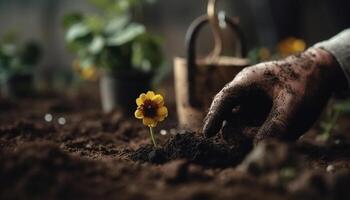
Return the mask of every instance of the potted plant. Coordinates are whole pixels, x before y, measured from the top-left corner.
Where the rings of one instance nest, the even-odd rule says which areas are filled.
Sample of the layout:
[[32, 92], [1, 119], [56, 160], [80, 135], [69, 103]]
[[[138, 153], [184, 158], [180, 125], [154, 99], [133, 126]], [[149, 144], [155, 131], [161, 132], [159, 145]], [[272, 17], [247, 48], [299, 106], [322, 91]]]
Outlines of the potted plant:
[[134, 101], [138, 94], [150, 89], [152, 79], [162, 63], [163, 58], [160, 38], [146, 31], [145, 25], [135, 22], [135, 9], [149, 1], [141, 0], [112, 0], [102, 1], [92, 0], [91, 2], [103, 9], [103, 15], [98, 15], [75, 13], [64, 16], [63, 23], [66, 31], [65, 40], [69, 49], [74, 52], [77, 57], [75, 64], [75, 68], [80, 68], [84, 71], [90, 72], [89, 68], [98, 68], [100, 79], [101, 99], [103, 111], [108, 112], [112, 111], [117, 105], [126, 114], [131, 114]]
[[0, 42], [0, 69], [1, 95], [4, 97], [23, 97], [32, 95], [34, 90], [33, 91], [34, 83], [33, 85], [34, 75], [33, 73], [35, 65], [38, 63], [40, 56], [41, 52], [39, 47], [37, 43], [31, 41], [23, 44], [19, 43], [14, 33], [9, 33], [4, 36]]

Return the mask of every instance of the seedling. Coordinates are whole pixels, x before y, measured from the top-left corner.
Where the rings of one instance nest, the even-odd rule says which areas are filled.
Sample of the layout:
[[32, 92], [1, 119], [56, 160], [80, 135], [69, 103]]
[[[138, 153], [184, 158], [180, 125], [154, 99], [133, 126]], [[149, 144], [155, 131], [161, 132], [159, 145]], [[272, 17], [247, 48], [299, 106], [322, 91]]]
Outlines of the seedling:
[[156, 94], [152, 91], [148, 91], [147, 94], [143, 93], [136, 99], [137, 109], [134, 114], [137, 119], [141, 119], [143, 120], [143, 124], [149, 127], [151, 139], [154, 146], [154, 147], [158, 147], [154, 136], [154, 130], [153, 130], [157, 125], [158, 123], [163, 121], [168, 115], [168, 110], [166, 106], [164, 104], [164, 99], [162, 95], [158, 94]]

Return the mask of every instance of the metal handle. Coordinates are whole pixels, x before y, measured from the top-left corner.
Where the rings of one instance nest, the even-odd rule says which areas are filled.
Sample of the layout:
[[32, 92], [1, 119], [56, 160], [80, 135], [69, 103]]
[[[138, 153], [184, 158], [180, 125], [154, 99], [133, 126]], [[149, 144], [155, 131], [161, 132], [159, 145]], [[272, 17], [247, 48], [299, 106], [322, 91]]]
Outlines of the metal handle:
[[[188, 75], [187, 73], [188, 85], [188, 101], [192, 107], [200, 107], [201, 103], [195, 97], [195, 85], [196, 63], [196, 40], [200, 30], [208, 23], [211, 21], [208, 15], [203, 15], [196, 19], [190, 26], [188, 30], [186, 35], [187, 57], [187, 67]], [[242, 32], [235, 21], [235, 20], [226, 16], [224, 18], [225, 22], [229, 25], [229, 27], [235, 31], [240, 49], [241, 54], [242, 58], [246, 56], [246, 50], [245, 41]], [[218, 56], [221, 54], [221, 49], [220, 52]], [[219, 45], [217, 48], [221, 48]]]
[[207, 9], [207, 13], [209, 20], [210, 25], [211, 25], [214, 38], [214, 44], [215, 44], [212, 54], [211, 52], [211, 56], [216, 57], [220, 56], [222, 52], [223, 44], [223, 40], [222, 31], [219, 24], [219, 19], [216, 8], [217, 4], [217, 1], [215, 0], [209, 0], [208, 3]]

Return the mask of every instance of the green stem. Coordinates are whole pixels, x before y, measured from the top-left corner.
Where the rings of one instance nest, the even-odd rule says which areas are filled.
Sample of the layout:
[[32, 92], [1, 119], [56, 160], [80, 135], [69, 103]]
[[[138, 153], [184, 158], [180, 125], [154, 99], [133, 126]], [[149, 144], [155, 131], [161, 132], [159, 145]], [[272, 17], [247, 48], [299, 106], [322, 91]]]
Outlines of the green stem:
[[154, 147], [157, 147], [156, 141], [154, 135], [153, 128], [152, 127], [148, 127], [150, 128], [150, 133], [151, 137]]
[[324, 134], [327, 139], [328, 139], [335, 126], [340, 114], [340, 112], [336, 110], [334, 113], [334, 115], [333, 115], [331, 120], [330, 123], [326, 129]]

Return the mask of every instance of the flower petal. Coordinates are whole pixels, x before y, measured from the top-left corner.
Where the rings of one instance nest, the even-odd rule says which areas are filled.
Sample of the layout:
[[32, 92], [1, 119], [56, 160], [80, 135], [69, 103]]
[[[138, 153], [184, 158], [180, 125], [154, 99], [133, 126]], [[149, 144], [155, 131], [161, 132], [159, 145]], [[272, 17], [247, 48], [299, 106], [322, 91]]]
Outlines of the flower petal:
[[156, 103], [159, 107], [162, 107], [164, 104], [164, 98], [160, 95], [158, 94], [154, 96], [151, 100]]
[[139, 98], [136, 99], [136, 102], [137, 106], [141, 106], [147, 98], [146, 94], [142, 93], [139, 97]]
[[158, 122], [154, 119], [145, 117], [144, 119], [143, 117], [143, 124], [150, 127], [156, 127], [157, 123]]
[[168, 109], [164, 106], [160, 107], [157, 111], [157, 117], [158, 121], [163, 121], [168, 115]]
[[152, 91], [148, 91], [146, 95], [147, 99], [151, 99], [150, 100], [155, 96], [155, 93]]
[[143, 112], [141, 110], [137, 109], [134, 114], [137, 119], [143, 119], [144, 117]]

